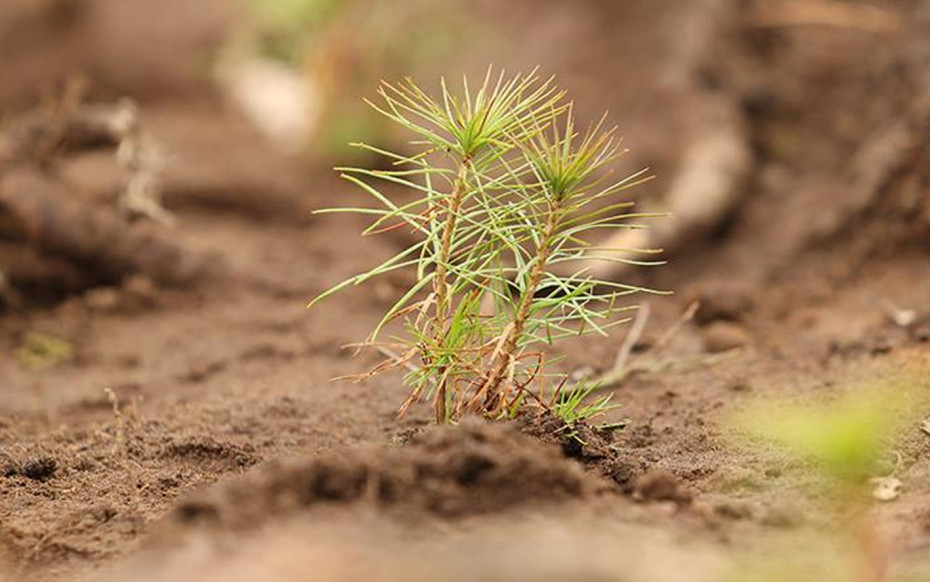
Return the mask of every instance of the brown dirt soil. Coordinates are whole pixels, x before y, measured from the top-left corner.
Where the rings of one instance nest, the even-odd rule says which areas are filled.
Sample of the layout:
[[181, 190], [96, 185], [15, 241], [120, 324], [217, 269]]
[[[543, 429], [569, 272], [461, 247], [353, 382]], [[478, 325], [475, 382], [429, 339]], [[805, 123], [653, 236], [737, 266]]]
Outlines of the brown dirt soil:
[[712, 546], [694, 541], [685, 542], [655, 528], [628, 523], [629, 513], [623, 514], [601, 506], [569, 505], [541, 512], [510, 511], [505, 516], [493, 515], [449, 525], [421, 524], [414, 529], [373, 513], [342, 509], [338, 512], [317, 511], [293, 520], [283, 520], [265, 535], [239, 537], [235, 552], [230, 553], [228, 544], [213, 535], [195, 536], [184, 548], [167, 555], [153, 553], [141, 556], [111, 580], [130, 579], [144, 582], [168, 580], [193, 581], [299, 580], [344, 582], [360, 580], [392, 581], [473, 580], [603, 581], [621, 579], [637, 582], [671, 579], [685, 570], [694, 573], [691, 579], [709, 582], [722, 561]]
[[[267, 145], [189, 68], [171, 55], [209, 52], [233, 20], [228, 11], [172, 1], [154, 11], [142, 2], [48, 0], [23, 13], [18, 0], [0, 6], [0, 30], [13, 21], [19, 36], [0, 39], [0, 113], [8, 115], [32, 106], [63, 73], [83, 68], [96, 81], [95, 99], [130, 94], [140, 100], [145, 124], [181, 158], [169, 177], [166, 204], [181, 220], [170, 238], [200, 256], [221, 256], [223, 274], [193, 287], [169, 288], [132, 278], [41, 308], [0, 313], [0, 581], [72, 582], [104, 578], [115, 580], [715, 580], [733, 559], [786, 532], [834, 530], [805, 465], [738, 439], [728, 416], [758, 397], [788, 396], [800, 402], [815, 401], [904, 374], [916, 388], [930, 390], [930, 194], [925, 125], [914, 126], [893, 93], [912, 90], [909, 75], [927, 54], [913, 34], [886, 38], [833, 29], [740, 30], [715, 82], [736, 94], [750, 125], [757, 161], [746, 201], [712, 236], [681, 249], [668, 267], [630, 275], [637, 281], [677, 292], [674, 297], [649, 299], [653, 312], [632, 357], [637, 371], [612, 390], [620, 407], [606, 420], [630, 422], [610, 440], [590, 429], [580, 447], [549, 421], [525, 420], [521, 428], [482, 424], [425, 430], [426, 408], [395, 418], [406, 391], [391, 375], [353, 386], [329, 381], [375, 363], [367, 353], [355, 358], [339, 347], [364, 337], [406, 281], [396, 278], [346, 292], [312, 313], [302, 308], [307, 298], [397, 250], [395, 238], [356, 238], [360, 223], [349, 218], [310, 219], [310, 210], [362, 196]], [[565, 1], [537, 14], [521, 1], [501, 18], [501, 26], [538, 31], [510, 61], [550, 62], [590, 106], [610, 105], [630, 127], [628, 144], [662, 173], [643, 198], [665, 189], [681, 146], [678, 136], [693, 130], [692, 96], [679, 85], [651, 81], [658, 64], [673, 59], [679, 1], [631, 2], [629, 12], [612, 10], [610, 2], [587, 0], [598, 12], [569, 9]], [[875, 508], [896, 553], [913, 560], [930, 553], [930, 438], [914, 424], [896, 445], [895, 475], [905, 484], [900, 500]], [[864, 179], [853, 159], [877, 160], [859, 146], [903, 123], [912, 137], [905, 162], [873, 177], [878, 190], [851, 190]], [[84, 156], [58, 169], [88, 200], [108, 200], [117, 182], [105, 160]], [[623, 338], [569, 341], [564, 371], [607, 371]], [[26, 357], [38, 334], [65, 341], [71, 353], [37, 366]], [[930, 11], [911, 1], [876, 3], [910, 17], [911, 31], [926, 25]], [[656, 350], [649, 351], [697, 298], [701, 311]], [[891, 79], [864, 116], [857, 110], [872, 93], [874, 79]], [[901, 327], [887, 316], [894, 309], [914, 310], [915, 321]], [[49, 58], [23, 48], [23, 37], [43, 47]], [[84, 281], [62, 287], [87, 289]]]
[[[597, 482], [554, 450], [520, 434], [514, 427], [500, 424], [484, 424], [474, 421], [457, 427], [437, 428], [402, 439], [402, 445], [321, 454], [312, 461], [266, 466], [263, 470], [212, 490], [202, 497], [189, 498], [175, 509], [172, 521], [181, 528], [203, 525], [211, 527], [245, 529], [322, 504], [349, 504], [365, 502], [411, 514], [426, 513], [448, 518], [501, 511], [524, 504], [555, 503], [569, 499], [590, 498], [598, 488]], [[165, 535], [173, 539], [177, 534], [169, 529]]]

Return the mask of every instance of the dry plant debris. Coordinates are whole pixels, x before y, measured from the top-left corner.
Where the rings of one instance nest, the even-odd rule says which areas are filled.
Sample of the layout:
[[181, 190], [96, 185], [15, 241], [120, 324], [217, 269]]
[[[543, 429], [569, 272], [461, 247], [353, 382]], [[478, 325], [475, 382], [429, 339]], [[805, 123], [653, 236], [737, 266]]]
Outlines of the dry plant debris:
[[[63, 288], [67, 292], [79, 292], [97, 283], [112, 284], [129, 275], [140, 274], [159, 284], [185, 285], [212, 271], [211, 261], [183, 248], [164, 231], [176, 225], [176, 218], [161, 205], [161, 180], [169, 158], [161, 146], [143, 129], [136, 105], [126, 98], [113, 105], [84, 103], [82, 85], [73, 83], [60, 98], [9, 120], [0, 131], [0, 233], [4, 240], [0, 261], [0, 294], [8, 307], [21, 307], [27, 302], [47, 299], [30, 297], [16, 287]], [[125, 173], [123, 187], [113, 205], [100, 205], [81, 196], [57, 170], [63, 159], [96, 150], [111, 150]]]

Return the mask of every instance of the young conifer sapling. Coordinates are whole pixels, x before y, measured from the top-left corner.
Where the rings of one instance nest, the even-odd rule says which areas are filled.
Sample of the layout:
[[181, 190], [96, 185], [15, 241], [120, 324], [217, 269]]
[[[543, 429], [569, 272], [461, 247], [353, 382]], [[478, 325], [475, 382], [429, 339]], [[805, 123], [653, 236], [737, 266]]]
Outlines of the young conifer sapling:
[[[545, 350], [562, 338], [592, 333], [606, 335], [611, 328], [629, 321], [626, 315], [637, 306], [624, 303], [624, 298], [650, 289], [592, 278], [583, 262], [592, 248], [586, 239], [602, 230], [643, 227], [629, 221], [650, 216], [631, 212], [631, 203], [616, 199], [619, 193], [648, 179], [643, 171], [620, 180], [612, 179], [609, 166], [621, 154], [615, 129], [606, 127], [604, 119], [581, 132], [576, 127], [573, 106], [551, 80], [540, 79], [536, 74], [510, 76], [489, 74], [474, 91], [466, 78], [459, 93], [442, 81], [438, 99], [431, 96], [410, 80], [397, 84], [382, 83], [374, 110], [414, 134], [413, 153], [399, 153], [364, 144], [354, 144], [391, 161], [390, 169], [339, 168], [343, 177], [373, 196], [378, 208], [331, 208], [319, 212], [350, 212], [374, 217], [366, 236], [406, 227], [416, 235], [416, 242], [373, 269], [343, 282], [314, 299], [311, 306], [341, 290], [398, 270], [416, 270], [416, 282], [397, 300], [362, 346], [376, 348], [389, 358], [357, 380], [400, 368], [408, 370], [404, 378], [411, 391], [400, 414], [419, 401], [432, 400], [437, 422], [451, 422], [470, 412], [493, 418], [516, 414], [529, 401], [555, 412], [566, 409], [552, 400], [565, 395], [565, 380], [547, 371]], [[401, 187], [414, 194], [412, 201], [396, 202], [384, 187]], [[609, 409], [609, 397], [579, 409], [592, 416]], [[631, 261], [637, 264], [658, 264], [654, 261]], [[619, 256], [611, 260], [632, 262]]]

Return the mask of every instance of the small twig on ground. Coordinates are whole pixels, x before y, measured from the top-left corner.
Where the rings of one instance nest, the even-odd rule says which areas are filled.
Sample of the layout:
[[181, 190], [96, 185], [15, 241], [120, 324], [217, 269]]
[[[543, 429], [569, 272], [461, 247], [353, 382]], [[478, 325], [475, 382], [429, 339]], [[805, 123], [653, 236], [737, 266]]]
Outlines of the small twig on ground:
[[878, 6], [832, 0], [782, 0], [778, 2], [767, 2], [752, 10], [748, 18], [749, 25], [761, 28], [774, 28], [804, 26], [823, 26], [856, 30], [872, 34], [889, 35], [896, 33], [903, 27], [903, 21], [898, 14]]
[[686, 356], [679, 358], [672, 358], [658, 359], [651, 362], [644, 363], [636, 367], [636, 371], [655, 374], [670, 371], [684, 371], [710, 367], [737, 357], [742, 350], [739, 347], [728, 351], [715, 354], [697, 354], [690, 356]]
[[122, 137], [117, 148], [117, 159], [130, 174], [119, 200], [119, 209], [131, 217], [146, 217], [167, 227], [174, 227], [177, 222], [176, 217], [162, 206], [161, 202], [162, 176], [167, 163], [167, 156], [153, 139], [142, 130], [136, 105], [131, 100], [122, 100], [114, 111], [114, 116], [122, 117]]
[[[612, 369], [595, 379], [594, 383], [603, 388], [615, 386], [623, 381], [635, 372], [654, 372], [676, 366], [684, 362], [688, 365], [688, 359], [662, 359], [654, 357], [637, 364], [630, 364], [629, 360], [632, 348], [643, 330], [638, 327], [644, 328], [649, 314], [648, 304], [644, 304], [645, 315], [640, 314], [619, 353]], [[685, 324], [692, 320], [700, 306], [700, 302], [693, 302], [675, 322], [648, 351], [645, 355], [655, 354], [671, 340], [681, 329]], [[717, 363], [719, 359], [708, 356], [695, 358], [698, 365]]]
[[635, 373], [656, 374], [674, 371], [685, 371], [710, 367], [731, 359], [737, 356], [740, 350], [736, 349], [716, 354], [699, 354], [677, 358], [667, 358], [646, 360], [627, 367], [621, 370], [610, 371], [592, 381], [598, 386], [597, 390], [603, 390], [615, 387], [623, 382]]
[[684, 325], [692, 321], [701, 305], [699, 301], [693, 301], [688, 307], [683, 314], [659, 339], [653, 346], [650, 351], [655, 351], [660, 349], [666, 345], [669, 341], [677, 335]]
[[140, 505], [142, 492], [138, 486], [141, 482], [139, 475], [142, 466], [132, 459], [129, 447], [129, 431], [135, 423], [140, 422], [140, 415], [137, 404], [133, 405], [130, 416], [125, 415], [122, 411], [118, 397], [112, 389], [106, 388], [104, 392], [111, 406], [116, 423], [116, 439], [114, 445], [114, 456], [122, 465], [129, 479], [129, 488], [132, 492], [133, 500], [136, 507]]
[[635, 345], [639, 341], [646, 326], [651, 312], [651, 306], [648, 302], [644, 302], [640, 307], [637, 313], [637, 316], [618, 353], [613, 368], [615, 370], [619, 370], [626, 367]]
[[115, 105], [91, 105], [82, 103], [82, 89], [69, 89], [50, 111], [40, 110], [25, 115], [15, 120], [0, 137], [0, 164], [33, 161], [45, 166], [64, 154], [104, 148], [115, 148], [117, 161], [126, 170], [128, 177], [118, 200], [119, 210], [131, 218], [144, 217], [168, 227], [176, 225], [176, 217], [161, 204], [162, 178], [169, 158], [158, 143], [143, 129], [136, 104], [131, 99], [122, 99]]
[[101, 209], [89, 209], [73, 197], [63, 185], [38, 172], [20, 172], [0, 182], [0, 212], [10, 217], [19, 237], [27, 241], [48, 256], [57, 257], [82, 266], [85, 271], [91, 272], [102, 281], [117, 281], [129, 274], [143, 274], [157, 283], [168, 285], [183, 285], [216, 273], [217, 266], [212, 257], [186, 250], [175, 241], [157, 230], [136, 227]]

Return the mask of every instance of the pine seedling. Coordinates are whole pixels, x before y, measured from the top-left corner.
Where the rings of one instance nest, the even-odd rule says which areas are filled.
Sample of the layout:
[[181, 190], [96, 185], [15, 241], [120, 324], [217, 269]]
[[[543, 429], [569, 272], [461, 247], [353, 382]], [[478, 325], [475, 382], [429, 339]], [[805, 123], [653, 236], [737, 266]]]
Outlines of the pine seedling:
[[[320, 211], [357, 213], [375, 217], [365, 235], [409, 227], [418, 241], [372, 270], [349, 279], [316, 298], [311, 305], [339, 291], [397, 270], [416, 269], [416, 281], [387, 312], [363, 346], [378, 348], [390, 358], [359, 379], [403, 367], [410, 371], [404, 378], [412, 390], [400, 413], [418, 401], [432, 400], [437, 422], [455, 421], [468, 411], [494, 418], [514, 414], [531, 393], [535, 402], [544, 403], [549, 375], [543, 350], [562, 338], [592, 333], [606, 335], [609, 329], [628, 320], [622, 316], [636, 307], [624, 304], [624, 298], [649, 289], [594, 279], [580, 263], [587, 255], [586, 235], [600, 229], [635, 227], [628, 221], [647, 216], [632, 213], [630, 203], [613, 201], [618, 193], [646, 179], [643, 172], [618, 181], [610, 179], [608, 167], [620, 154], [614, 129], [606, 129], [603, 121], [580, 133], [576, 130], [572, 106], [551, 80], [540, 79], [535, 73], [510, 77], [489, 74], [474, 92], [465, 78], [461, 91], [454, 93], [443, 80], [439, 98], [433, 98], [410, 80], [395, 85], [384, 83], [372, 108], [417, 136], [411, 154], [388, 151], [363, 144], [357, 146], [392, 160], [391, 169], [340, 168], [343, 176], [373, 197], [380, 208], [339, 208]], [[413, 201], [397, 203], [384, 192], [385, 186], [401, 186], [416, 194]], [[387, 340], [380, 339], [392, 322], [402, 328]]]

